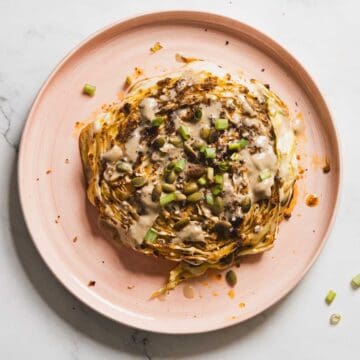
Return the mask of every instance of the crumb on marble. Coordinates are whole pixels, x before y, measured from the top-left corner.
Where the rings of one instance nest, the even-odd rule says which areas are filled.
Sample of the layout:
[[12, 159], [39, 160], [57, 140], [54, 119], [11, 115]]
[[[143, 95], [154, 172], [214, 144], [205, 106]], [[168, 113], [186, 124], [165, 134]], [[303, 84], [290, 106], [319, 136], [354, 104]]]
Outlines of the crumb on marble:
[[159, 41], [157, 41], [150, 49], [151, 53], [153, 54], [161, 50], [163, 47]]
[[88, 287], [92, 287], [95, 286], [96, 282], [97, 281], [92, 280], [90, 282], [89, 280]]
[[235, 293], [233, 289], [232, 288], [229, 292], [228, 290], [228, 295], [230, 299], [233, 299], [235, 297]]

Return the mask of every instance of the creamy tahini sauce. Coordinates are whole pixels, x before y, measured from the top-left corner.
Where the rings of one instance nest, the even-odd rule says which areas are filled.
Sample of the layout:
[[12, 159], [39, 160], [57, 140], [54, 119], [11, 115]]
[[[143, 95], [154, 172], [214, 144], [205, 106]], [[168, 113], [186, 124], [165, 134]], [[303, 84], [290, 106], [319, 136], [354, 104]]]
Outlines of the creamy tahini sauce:
[[228, 173], [225, 173], [223, 177], [223, 186], [224, 196], [223, 198], [224, 202], [229, 204], [229, 203], [233, 202], [235, 193], [234, 188], [230, 179]]
[[159, 204], [151, 200], [151, 195], [153, 188], [153, 184], [148, 184], [141, 189], [141, 201], [146, 208], [147, 214], [141, 215], [138, 220], [133, 223], [130, 227], [129, 231], [129, 235], [135, 240], [137, 244], [141, 244], [143, 241], [145, 235], [149, 228], [153, 226], [153, 224], [157, 217], [159, 213]]
[[147, 97], [149, 98], [144, 98], [140, 103], [139, 105], [142, 117], [146, 120], [151, 120], [155, 118], [156, 116], [155, 114], [158, 108], [158, 106], [157, 102], [155, 98]]
[[211, 104], [209, 105], [203, 105], [203, 103], [200, 107], [202, 112], [202, 116], [201, 121], [205, 123], [210, 120], [213, 120], [220, 117], [220, 113], [222, 109], [222, 105], [221, 102], [211, 102]]
[[[263, 148], [261, 152], [257, 153], [251, 155], [246, 149], [244, 152], [244, 157], [247, 168], [247, 176], [249, 188], [249, 194], [251, 197], [253, 202], [263, 199], [271, 197], [271, 189], [274, 184], [274, 177], [277, 171], [278, 164], [277, 163], [277, 158], [272, 147], [269, 144]], [[271, 175], [268, 179], [261, 181], [259, 177], [261, 172], [265, 170], [269, 170]]]
[[194, 242], [205, 242], [204, 232], [199, 224], [193, 221], [192, 221], [180, 231], [177, 234], [178, 239], [182, 241], [190, 240]]
[[126, 154], [128, 158], [131, 162], [135, 162], [137, 158], [138, 154], [138, 152], [142, 149], [140, 145], [140, 139], [141, 137], [140, 132], [140, 128], [137, 128], [132, 134], [129, 140], [126, 142], [125, 147]]
[[248, 114], [251, 116], [255, 116], [256, 114], [246, 99], [245, 95], [243, 94], [238, 94], [237, 97], [238, 102], [239, 102], [243, 109], [244, 113]]
[[103, 159], [109, 162], [114, 162], [120, 160], [123, 156], [123, 152], [121, 148], [117, 145], [114, 145], [113, 147], [103, 154], [102, 155], [102, 159]]
[[149, 214], [144, 215], [140, 216], [138, 220], [133, 222], [134, 223], [130, 226], [128, 234], [129, 234], [135, 243], [140, 244], [143, 242], [145, 234], [146, 234], [149, 229], [153, 224], [158, 214], [154, 212], [149, 212]]

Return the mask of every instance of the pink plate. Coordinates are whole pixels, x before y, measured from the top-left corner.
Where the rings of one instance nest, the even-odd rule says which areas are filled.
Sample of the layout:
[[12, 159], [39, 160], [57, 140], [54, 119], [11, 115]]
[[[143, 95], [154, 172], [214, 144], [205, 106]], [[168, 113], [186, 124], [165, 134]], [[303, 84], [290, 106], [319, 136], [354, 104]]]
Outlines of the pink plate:
[[[319, 254], [334, 218], [340, 183], [340, 161], [337, 137], [327, 106], [313, 81], [299, 63], [286, 51], [272, 40], [252, 28], [237, 21], [217, 15], [198, 12], [175, 11], [144, 15], [115, 24], [93, 35], [68, 55], [55, 70], [41, 90], [30, 112], [22, 138], [19, 161], [19, 184], [22, 205], [28, 227], [38, 250], [49, 267], [57, 277], [69, 290], [86, 304], [109, 318], [137, 328], [166, 333], [198, 333], [226, 327], [249, 319], [280, 300], [299, 282]], [[191, 282], [195, 295], [192, 299], [184, 298], [182, 284], [164, 299], [149, 300], [150, 294], [162, 285], [172, 264], [140, 255], [128, 249], [115, 250], [103, 237], [96, 227], [96, 213], [86, 201], [78, 145], [78, 137], [81, 123], [91, 120], [91, 114], [103, 104], [117, 100], [127, 75], [133, 73], [135, 67], [142, 69], [145, 76], [153, 76], [182, 66], [174, 60], [177, 52], [222, 65], [232, 71], [242, 71], [248, 78], [255, 78], [269, 84], [288, 105], [293, 116], [303, 116], [306, 131], [299, 141], [300, 164], [305, 171], [298, 183], [299, 191], [298, 201], [291, 219], [283, 222], [274, 248], [261, 256], [246, 258], [236, 270], [239, 282], [230, 294], [222, 273], [221, 279], [213, 273]], [[311, 208], [304, 205], [307, 192], [320, 196], [320, 205]], [[97, 85], [96, 95], [91, 98], [80, 93], [86, 82]], [[153, 55], [149, 49], [158, 40], [164, 48]], [[330, 159], [331, 171], [327, 175], [321, 170], [326, 158]]]

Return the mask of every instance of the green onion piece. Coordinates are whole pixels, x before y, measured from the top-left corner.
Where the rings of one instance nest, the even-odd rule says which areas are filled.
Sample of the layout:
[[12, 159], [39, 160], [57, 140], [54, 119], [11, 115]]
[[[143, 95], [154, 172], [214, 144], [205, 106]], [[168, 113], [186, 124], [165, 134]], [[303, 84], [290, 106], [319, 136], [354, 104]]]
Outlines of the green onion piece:
[[163, 207], [167, 205], [176, 200], [176, 194], [174, 193], [170, 193], [165, 195], [164, 195], [160, 197], [160, 205]]
[[219, 195], [222, 191], [222, 185], [218, 185], [220, 184], [216, 185], [212, 188], [212, 194], [215, 195]]
[[207, 178], [211, 183], [214, 179], [214, 168], [210, 167], [208, 167], [207, 170]]
[[260, 172], [259, 176], [259, 180], [262, 181], [263, 181], [271, 177], [271, 173], [270, 170], [266, 169], [264, 169], [264, 170]]
[[154, 118], [152, 121], [151, 119], [151, 123], [154, 127], [158, 127], [164, 123], [164, 118], [162, 117], [158, 117]]
[[206, 201], [208, 205], [212, 206], [214, 203], [214, 198], [212, 194], [206, 194]]
[[236, 152], [234, 152], [230, 157], [232, 161], [238, 161], [240, 158], [240, 154]]
[[155, 229], [151, 228], [147, 231], [147, 232], [144, 237], [144, 240], [148, 242], [152, 242], [156, 241], [156, 240], [158, 236], [158, 235]]
[[228, 121], [229, 120], [220, 118], [215, 120], [215, 126], [216, 130], [226, 130], [228, 127]]
[[206, 160], [207, 159], [214, 159], [216, 156], [216, 149], [214, 148], [209, 147], [205, 147], [204, 152]]
[[206, 185], [207, 181], [205, 177], [206, 176], [203, 176], [198, 179], [198, 184], [202, 186]]
[[83, 93], [90, 96], [94, 96], [95, 95], [96, 87], [93, 85], [86, 83], [83, 88]]
[[215, 175], [214, 180], [216, 184], [218, 184], [222, 185], [223, 183], [223, 176], [221, 175]]
[[178, 130], [178, 131], [180, 135], [183, 139], [184, 140], [188, 140], [190, 137], [190, 131], [188, 127], [181, 125]]
[[229, 150], [235, 151], [236, 150], [242, 149], [248, 144], [248, 140], [244, 139], [240, 139], [240, 140], [235, 141], [229, 144]]
[[351, 285], [355, 288], [360, 287], [360, 274], [357, 274], [356, 276], [352, 278], [351, 283]]
[[325, 298], [325, 302], [329, 305], [332, 303], [336, 296], [336, 292], [332, 290], [329, 290]]
[[179, 173], [184, 170], [186, 164], [186, 160], [184, 159], [180, 159], [180, 161], [179, 159], [175, 165], [174, 170], [177, 173]]
[[224, 172], [229, 170], [229, 166], [228, 162], [224, 161], [220, 162], [217, 164], [217, 168], [218, 167], [220, 171]]

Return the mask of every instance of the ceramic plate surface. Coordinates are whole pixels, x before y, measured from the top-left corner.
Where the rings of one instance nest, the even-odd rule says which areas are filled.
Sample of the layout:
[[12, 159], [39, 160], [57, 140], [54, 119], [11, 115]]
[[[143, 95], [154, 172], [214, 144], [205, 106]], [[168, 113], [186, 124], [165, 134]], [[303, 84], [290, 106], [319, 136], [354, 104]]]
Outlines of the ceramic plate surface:
[[[65, 287], [86, 304], [109, 318], [134, 327], [163, 333], [192, 333], [209, 331], [229, 326], [251, 318], [275, 303], [295, 287], [319, 254], [333, 220], [340, 185], [340, 159], [336, 133], [327, 107], [315, 84], [299, 63], [280, 46], [263, 34], [237, 21], [217, 15], [197, 12], [176, 11], [144, 15], [115, 24], [93, 35], [68, 55], [55, 70], [41, 90], [30, 112], [22, 138], [19, 160], [19, 185], [22, 205], [27, 224], [37, 248], [48, 266]], [[167, 273], [173, 264], [141, 255], [124, 248], [118, 252], [106, 241], [97, 227], [97, 213], [86, 201], [82, 170], [78, 147], [78, 137], [82, 123], [90, 121], [94, 112], [104, 104], [117, 100], [121, 93], [125, 77], [133, 72], [135, 67], [142, 69], [145, 76], [154, 76], [183, 66], [175, 60], [175, 53], [204, 59], [223, 66], [234, 72], [242, 71], [245, 76], [266, 82], [287, 103], [293, 116], [303, 117], [305, 132], [299, 140], [300, 165], [305, 171], [298, 183], [299, 191], [298, 201], [291, 219], [282, 223], [279, 235], [272, 250], [261, 255], [244, 259], [239, 268], [235, 268], [239, 282], [231, 295], [223, 277], [219, 280], [214, 273], [190, 282], [195, 290], [195, 297], [189, 300], [183, 296], [183, 284], [170, 293], [164, 301], [149, 299], [150, 294], [164, 283]], [[320, 199], [319, 205], [312, 208], [305, 206], [305, 196], [310, 193], [317, 194]], [[96, 84], [97, 89], [95, 97], [84, 96], [81, 91], [84, 83]], [[164, 48], [153, 55], [149, 49], [158, 40]], [[326, 158], [330, 159], [331, 171], [327, 175], [321, 170]], [[91, 281], [95, 281], [95, 286], [88, 286]]]

